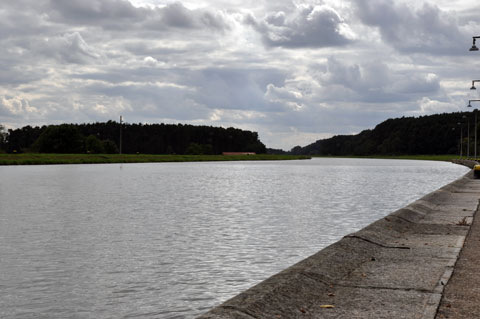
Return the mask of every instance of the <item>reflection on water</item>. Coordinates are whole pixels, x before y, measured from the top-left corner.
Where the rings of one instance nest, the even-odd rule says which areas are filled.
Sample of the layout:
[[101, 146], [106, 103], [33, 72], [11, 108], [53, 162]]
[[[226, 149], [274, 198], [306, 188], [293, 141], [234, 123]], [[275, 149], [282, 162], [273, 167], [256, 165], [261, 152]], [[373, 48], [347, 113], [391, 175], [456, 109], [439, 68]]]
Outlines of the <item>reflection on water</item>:
[[192, 318], [264, 279], [314, 253], [323, 247], [461, 176], [468, 169], [448, 163], [384, 160], [316, 159], [309, 161], [269, 162], [133, 164], [0, 167], [0, 318]]

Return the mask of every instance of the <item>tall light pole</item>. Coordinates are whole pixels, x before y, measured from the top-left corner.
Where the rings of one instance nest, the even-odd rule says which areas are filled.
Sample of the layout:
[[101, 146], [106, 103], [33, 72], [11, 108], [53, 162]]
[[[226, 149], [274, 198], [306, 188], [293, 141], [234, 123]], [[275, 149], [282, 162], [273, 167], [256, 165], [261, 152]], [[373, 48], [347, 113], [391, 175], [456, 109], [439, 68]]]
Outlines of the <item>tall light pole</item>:
[[[474, 117], [475, 129], [474, 134], [475, 138], [474, 139], [474, 157], [475, 161], [477, 158], [477, 111], [475, 108], [474, 112], [475, 116]], [[471, 102], [476, 101], [480, 101], [479, 99], [475, 99], [473, 100], [469, 100], [467, 107], [472, 107]]]
[[122, 154], [122, 117], [120, 114], [120, 129], [119, 144], [119, 154]]
[[[477, 111], [476, 109], [474, 110], [475, 116], [475, 142], [474, 147], [475, 157], [474, 159], [476, 162], [477, 158]], [[479, 51], [479, 49], [476, 45], [476, 39], [479, 39], [480, 37], [480, 36], [473, 36], [472, 39], [472, 47], [468, 50], [471, 51]], [[475, 82], [480, 82], [479, 80], [473, 80], [471, 90], [475, 90], [476, 89], [474, 85]], [[474, 101], [480, 101], [480, 100], [470, 100], [468, 106], [469, 107], [471, 107], [471, 102]]]
[[459, 156], [460, 161], [462, 158], [463, 148], [462, 146], [463, 142], [462, 144], [463, 134], [463, 127], [461, 122], [459, 122], [456, 124], [460, 126], [460, 138], [459, 143], [460, 141], [460, 145], [459, 150], [460, 148]]
[[467, 124], [467, 149], [466, 158], [468, 159], [470, 156], [470, 138], [469, 134], [470, 130], [469, 125], [469, 119], [468, 117], [464, 115], [463, 118], [464, 119], [466, 120]]

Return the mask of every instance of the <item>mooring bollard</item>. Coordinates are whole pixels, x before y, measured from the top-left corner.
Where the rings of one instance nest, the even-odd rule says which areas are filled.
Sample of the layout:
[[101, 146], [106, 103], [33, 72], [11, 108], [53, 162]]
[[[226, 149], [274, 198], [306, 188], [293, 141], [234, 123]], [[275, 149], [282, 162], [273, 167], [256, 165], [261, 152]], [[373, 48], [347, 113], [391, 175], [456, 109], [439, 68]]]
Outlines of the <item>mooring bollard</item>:
[[474, 178], [480, 178], [480, 165], [476, 164], [478, 165], [474, 165], [473, 170], [474, 174]]

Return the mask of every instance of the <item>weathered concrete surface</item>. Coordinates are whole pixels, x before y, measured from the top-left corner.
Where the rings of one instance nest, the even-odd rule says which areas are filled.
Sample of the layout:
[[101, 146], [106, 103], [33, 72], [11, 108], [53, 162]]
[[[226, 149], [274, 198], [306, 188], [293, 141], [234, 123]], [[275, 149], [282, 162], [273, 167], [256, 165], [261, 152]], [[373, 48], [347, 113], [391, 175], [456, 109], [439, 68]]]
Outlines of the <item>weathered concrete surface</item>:
[[460, 225], [463, 218], [470, 222], [477, 208], [480, 195], [480, 180], [473, 179], [470, 172], [462, 178], [385, 217], [329, 246], [312, 256], [273, 276], [199, 317], [205, 319], [236, 318], [240, 319], [269, 318], [435, 318], [445, 285], [449, 280], [469, 229], [468, 225]]
[[444, 291], [441, 303], [436, 317], [437, 319], [448, 318], [463, 319], [480, 318], [480, 225], [480, 218], [475, 218], [472, 225], [464, 246], [454, 269], [453, 274]]

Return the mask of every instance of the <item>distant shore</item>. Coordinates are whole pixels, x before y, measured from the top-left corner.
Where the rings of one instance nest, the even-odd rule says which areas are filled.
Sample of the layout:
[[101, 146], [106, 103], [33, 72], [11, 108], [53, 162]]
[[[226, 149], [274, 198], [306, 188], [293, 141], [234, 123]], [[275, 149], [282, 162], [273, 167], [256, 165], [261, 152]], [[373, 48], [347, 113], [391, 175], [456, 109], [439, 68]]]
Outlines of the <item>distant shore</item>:
[[311, 156], [298, 155], [269, 155], [265, 154], [249, 155], [161, 155], [139, 154], [55, 154], [33, 153], [24, 153], [20, 154], [0, 154], [0, 165], [38, 165], [61, 164], [91, 164], [114, 163], [137, 163], [160, 162], [194, 162], [217, 161], [254, 161], [277, 160], [296, 160], [311, 159]]

